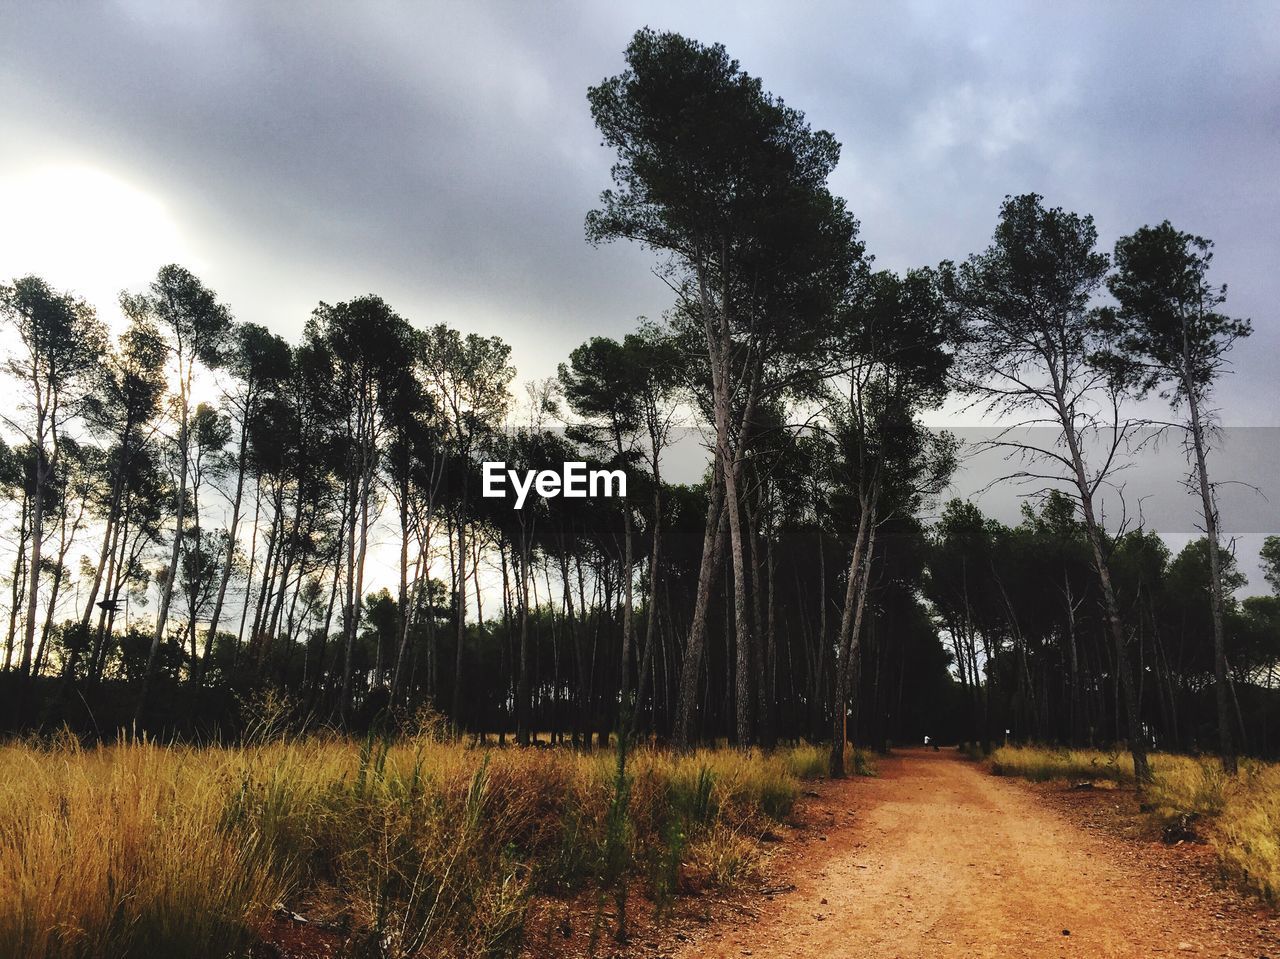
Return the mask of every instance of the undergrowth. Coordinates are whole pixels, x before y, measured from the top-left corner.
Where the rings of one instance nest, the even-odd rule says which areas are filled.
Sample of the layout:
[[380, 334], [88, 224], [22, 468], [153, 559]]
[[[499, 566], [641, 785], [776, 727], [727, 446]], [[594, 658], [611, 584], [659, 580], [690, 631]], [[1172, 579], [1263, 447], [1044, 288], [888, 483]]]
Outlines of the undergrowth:
[[[1273, 902], [1280, 902], [1280, 765], [1244, 759], [1235, 778], [1227, 776], [1216, 759], [1154, 753], [1150, 758], [1153, 777], [1142, 798], [1144, 810], [1152, 823], [1171, 837], [1202, 835], [1213, 844], [1226, 872]], [[1039, 781], [1061, 779], [1132, 785], [1134, 781], [1132, 760], [1127, 752], [1055, 749], [1031, 747], [1002, 747], [991, 754], [992, 770], [1001, 775], [1012, 775]]]
[[342, 930], [350, 954], [382, 957], [515, 955], [533, 896], [568, 898], [594, 888], [625, 906], [626, 883], [638, 881], [663, 909], [686, 881], [704, 887], [737, 882], [757, 870], [760, 835], [791, 811], [802, 781], [824, 772], [820, 749], [802, 747], [770, 753], [712, 750], [678, 754], [640, 747], [625, 755], [557, 750], [475, 749], [424, 735], [401, 740], [264, 737], [254, 744], [234, 747], [161, 746], [141, 741], [83, 749], [74, 739], [0, 746], [0, 955], [38, 959], [102, 959], [167, 955], [214, 959], [246, 954], [280, 905]]

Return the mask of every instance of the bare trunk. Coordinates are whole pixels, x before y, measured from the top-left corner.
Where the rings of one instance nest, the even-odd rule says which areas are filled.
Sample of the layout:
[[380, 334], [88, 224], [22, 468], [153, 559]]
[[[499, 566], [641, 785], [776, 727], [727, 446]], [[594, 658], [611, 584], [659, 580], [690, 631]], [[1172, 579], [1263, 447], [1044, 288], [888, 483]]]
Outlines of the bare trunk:
[[462, 686], [465, 637], [466, 609], [466, 558], [467, 554], [464, 515], [466, 506], [465, 497], [457, 517], [457, 573], [455, 589], [457, 622], [455, 660], [454, 685], [452, 701], [452, 719], [457, 732], [461, 731], [463, 724], [462, 708], [463, 698]]
[[655, 451], [654, 487], [651, 548], [649, 567], [649, 582], [645, 637], [635, 705], [632, 720], [632, 736], [640, 729], [640, 718], [652, 665], [657, 631], [657, 611], [658, 577], [661, 537], [661, 480], [656, 460], [657, 456]]
[[[245, 418], [246, 422], [242, 424], [241, 439], [237, 465], [237, 481], [232, 507], [232, 515], [228, 533], [227, 551], [213, 608], [211, 614], [204, 649], [204, 664], [209, 659], [215, 638], [232, 572], [241, 510], [247, 457], [248, 439], [247, 426], [248, 414], [246, 410]], [[203, 681], [206, 666], [202, 664], [201, 669], [200, 681]]]
[[14, 571], [11, 586], [11, 598], [4, 668], [6, 672], [12, 668], [18, 625], [18, 615], [25, 587], [27, 521], [29, 514], [28, 500], [24, 492], [20, 508], [19, 540], [15, 552]]
[[726, 465], [724, 469], [725, 485], [725, 510], [728, 514], [734, 593], [734, 622], [736, 637], [735, 707], [737, 740], [739, 747], [746, 748], [752, 741], [751, 665], [750, 656], [752, 639], [748, 616], [743, 534], [738, 491], [733, 456], [729, 450], [727, 434], [723, 446]]
[[1188, 362], [1184, 367], [1183, 383], [1188, 397], [1191, 420], [1191, 431], [1196, 464], [1196, 473], [1204, 520], [1210, 567], [1210, 594], [1214, 641], [1215, 689], [1220, 761], [1225, 772], [1233, 777], [1237, 772], [1238, 764], [1233, 740], [1229, 701], [1228, 677], [1223, 618], [1224, 599], [1218, 534], [1217, 513], [1207, 467], [1207, 457], [1204, 431], [1196, 388], [1187, 370]]
[[[408, 571], [409, 533], [409, 522], [407, 504], [408, 490], [406, 482], [401, 489], [401, 507], [400, 590], [400, 632], [396, 662], [392, 677], [391, 696], [393, 702], [402, 690], [402, 673], [412, 625], [412, 611], [413, 599], [410, 595], [410, 588]], [[416, 583], [422, 563], [423, 553], [420, 553], [415, 566], [414, 582]]]
[[20, 674], [23, 678], [24, 691], [31, 675], [36, 621], [38, 613], [38, 590], [43, 540], [43, 517], [45, 474], [42, 451], [38, 450], [37, 455], [35, 488], [31, 503], [31, 540], [26, 593], [26, 610], [23, 631], [20, 665]]
[[722, 504], [722, 493], [717, 477], [714, 482], [706, 520], [701, 562], [693, 618], [682, 664], [680, 685], [673, 739], [677, 749], [687, 749], [690, 744], [690, 734], [694, 709], [696, 705], [702, 658], [705, 645], [708, 607], [714, 579], [719, 569], [719, 558], [728, 522]]
[[852, 663], [857, 654], [863, 601], [869, 563], [874, 517], [874, 497], [863, 496], [858, 526], [847, 575], [846, 592], [837, 643], [838, 657], [835, 673], [836, 682], [833, 706], [832, 746], [829, 761], [829, 773], [834, 779], [845, 776], [844, 749], [847, 738], [847, 722], [848, 702], [853, 674]]
[[520, 746], [528, 746], [530, 742], [531, 682], [529, 648], [529, 563], [530, 551], [527, 532], [523, 528], [518, 560], [519, 610], [520, 619], [517, 696], [516, 710], [517, 716], [517, 741]]
[[356, 623], [360, 599], [356, 582], [356, 546], [360, 507], [360, 486], [364, 472], [362, 465], [358, 476], [350, 477], [351, 491], [347, 499], [351, 510], [347, 518], [347, 553], [343, 627], [344, 656], [338, 706], [344, 722], [348, 717], [351, 695], [351, 686]]
[[1075, 480], [1081, 499], [1081, 504], [1096, 570], [1103, 593], [1104, 609], [1113, 646], [1116, 668], [1119, 675], [1119, 692], [1127, 723], [1128, 744], [1134, 763], [1135, 777], [1140, 791], [1152, 780], [1141, 728], [1136, 694], [1127, 654], [1123, 626], [1107, 562], [1104, 554], [1101, 531], [1094, 510], [1091, 490], [1084, 471], [1083, 460], [1075, 430], [1065, 411], [1065, 404], [1059, 404], [1063, 412], [1064, 429], [1075, 471]]
[[775, 716], [771, 680], [774, 664], [772, 660], [769, 639], [766, 635], [763, 611], [761, 606], [766, 600], [761, 573], [761, 567], [764, 561], [759, 530], [760, 512], [763, 507], [762, 497], [757, 500], [755, 510], [747, 503], [748, 532], [751, 550], [751, 570], [753, 629], [753, 642], [752, 649], [755, 665], [758, 736], [761, 747], [771, 750], [776, 744]]

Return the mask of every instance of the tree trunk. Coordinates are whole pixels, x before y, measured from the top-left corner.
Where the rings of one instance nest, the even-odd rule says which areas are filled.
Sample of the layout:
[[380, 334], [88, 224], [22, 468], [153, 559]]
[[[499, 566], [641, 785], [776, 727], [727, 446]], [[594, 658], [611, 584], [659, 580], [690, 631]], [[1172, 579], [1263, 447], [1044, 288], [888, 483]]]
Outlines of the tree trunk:
[[632, 719], [632, 736], [640, 729], [640, 718], [652, 665], [657, 631], [657, 612], [658, 576], [661, 539], [661, 480], [657, 462], [657, 452], [655, 448], [654, 459], [654, 485], [652, 531], [649, 572], [648, 607], [646, 613], [645, 647], [643, 652], [636, 699]]
[[746, 506], [749, 540], [751, 551], [751, 578], [753, 626], [752, 654], [754, 661], [757, 732], [760, 745], [766, 749], [773, 749], [776, 744], [775, 721], [770, 681], [773, 665], [768, 653], [763, 611], [761, 605], [766, 599], [761, 576], [761, 567], [764, 561], [759, 531], [760, 513], [763, 507], [763, 495], [757, 497], [754, 510], [748, 498]]
[[1104, 609], [1114, 650], [1116, 670], [1119, 675], [1119, 692], [1128, 728], [1128, 743], [1134, 764], [1136, 782], [1140, 791], [1152, 780], [1139, 717], [1139, 709], [1125, 646], [1123, 627], [1103, 547], [1101, 532], [1094, 510], [1091, 490], [1084, 470], [1083, 459], [1074, 427], [1068, 417], [1065, 404], [1060, 402], [1064, 429], [1074, 467], [1076, 481], [1096, 570], [1103, 593]]
[[838, 640], [838, 661], [836, 665], [836, 685], [834, 698], [832, 743], [829, 761], [829, 773], [832, 778], [841, 778], [845, 775], [844, 749], [847, 738], [847, 717], [849, 693], [853, 676], [852, 662], [857, 653], [857, 643], [870, 556], [874, 518], [874, 497], [862, 496], [859, 521], [847, 576], [846, 592]]
[[1223, 616], [1224, 600], [1216, 507], [1207, 468], [1207, 456], [1204, 430], [1197, 393], [1198, 388], [1190, 375], [1190, 362], [1188, 357], [1183, 367], [1183, 386], [1188, 397], [1191, 420], [1191, 429], [1196, 466], [1196, 473], [1204, 520], [1210, 567], [1210, 593], [1214, 640], [1215, 690], [1220, 760], [1225, 772], [1233, 777], [1237, 772], [1238, 764], [1232, 735]]
[[455, 593], [457, 627], [456, 638], [454, 685], [451, 711], [455, 732], [460, 733], [463, 726], [462, 708], [463, 698], [462, 679], [463, 673], [466, 609], [466, 575], [465, 571], [467, 551], [465, 537], [465, 496], [457, 517], [457, 573]]
[[694, 612], [681, 670], [680, 686], [673, 737], [676, 747], [681, 750], [689, 748], [693, 713], [698, 699], [701, 664], [705, 645], [708, 608], [715, 577], [719, 571], [719, 560], [728, 520], [722, 505], [722, 493], [718, 476], [713, 479], [713, 486], [704, 531], [704, 538]]
[[[343, 622], [344, 656], [341, 687], [339, 697], [339, 708], [344, 724], [349, 717], [355, 636], [361, 598], [356, 580], [357, 560], [357, 534], [360, 518], [361, 490], [364, 474], [364, 467], [362, 461], [358, 474], [350, 477], [351, 492], [349, 496], [350, 514], [347, 518], [347, 554], [344, 614]], [[354, 442], [363, 442], [358, 437]], [[357, 428], [356, 436], [361, 437]]]
[[520, 630], [519, 637], [518, 681], [516, 709], [517, 713], [517, 743], [521, 746], [528, 746], [530, 742], [531, 683], [529, 653], [529, 566], [530, 550], [527, 532], [522, 528], [522, 540], [519, 551], [518, 570]]
[[200, 673], [199, 682], [203, 682], [208, 660], [211, 654], [233, 568], [242, 501], [247, 459], [248, 439], [248, 401], [246, 400], [245, 420], [242, 424], [240, 447], [237, 462], [237, 481], [232, 506], [232, 515], [228, 533], [227, 551], [213, 608], [211, 612]]
[[725, 510], [728, 514], [733, 578], [733, 619], [736, 637], [735, 710], [737, 745], [745, 749], [752, 741], [751, 685], [751, 631], [748, 618], [747, 589], [744, 554], [744, 540], [734, 459], [735, 454], [730, 450], [726, 429], [722, 447], [725, 464]]
[[634, 559], [633, 552], [632, 518], [629, 507], [623, 499], [622, 506], [624, 525], [623, 588], [623, 627], [621, 669], [621, 694], [623, 705], [630, 709], [629, 701], [631, 690], [631, 671], [633, 656], [633, 611], [634, 607], [633, 586]]
[[38, 588], [42, 556], [44, 491], [46, 480], [43, 449], [37, 447], [36, 456], [34, 492], [31, 501], [31, 540], [26, 593], [26, 611], [24, 623], [20, 665], [23, 693], [27, 689], [31, 675], [35, 631], [38, 612]]

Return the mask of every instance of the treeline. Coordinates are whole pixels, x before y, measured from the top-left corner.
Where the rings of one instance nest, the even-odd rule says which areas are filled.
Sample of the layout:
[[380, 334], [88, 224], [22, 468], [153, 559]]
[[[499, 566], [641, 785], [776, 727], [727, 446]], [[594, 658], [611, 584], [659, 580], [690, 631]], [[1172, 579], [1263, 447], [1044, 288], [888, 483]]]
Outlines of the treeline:
[[[236, 734], [246, 701], [286, 693], [296, 721], [363, 727], [388, 716], [407, 723], [430, 707], [459, 732], [588, 745], [623, 727], [684, 746], [706, 738], [771, 747], [782, 737], [829, 741], [840, 774], [847, 734], [873, 744], [928, 734], [980, 740], [1012, 735], [1085, 743], [1127, 738], [1139, 771], [1148, 745], [1214, 746], [1232, 763], [1238, 744], [1265, 749], [1278, 621], [1272, 600], [1232, 601], [1236, 573], [1218, 541], [1205, 404], [1232, 344], [1250, 327], [1219, 312], [1226, 294], [1208, 283], [1210, 244], [1162, 223], [1121, 240], [1114, 259], [1098, 251], [1092, 219], [1046, 207], [1035, 194], [1005, 200], [990, 248], [963, 261], [898, 274], [873, 268], [854, 217], [827, 186], [840, 146], [742, 71], [722, 48], [644, 29], [626, 50], [627, 69], [588, 91], [591, 114], [618, 163], [586, 227], [589, 241], [633, 240], [653, 250], [674, 302], [666, 317], [618, 340], [595, 337], [571, 352], [555, 379], [528, 384], [516, 403], [510, 349], [501, 339], [411, 323], [375, 295], [316, 307], [298, 344], [241, 321], [190, 271], [167, 265], [147, 289], [120, 298], [129, 325], [113, 339], [86, 303], [31, 276], [0, 290], [14, 396], [0, 466], [10, 511], [9, 614], [4, 666], [11, 729], [70, 725], [105, 737], [121, 727], [195, 735]], [[1131, 399], [1159, 391], [1184, 415], [1207, 538], [1172, 562], [1151, 534], [1107, 532], [1095, 498], [1131, 451], [1137, 423], [1121, 415]], [[921, 521], [956, 466], [957, 442], [919, 419], [954, 393], [987, 405], [995, 422], [1050, 424], [1057, 443], [1037, 448], [1007, 433], [990, 442], [1021, 458], [1014, 477], [1058, 490], [1013, 531], [954, 503], [933, 528]], [[480, 496], [480, 462], [537, 470], [576, 460], [629, 473], [628, 499], [499, 501]], [[688, 487], [663, 480], [663, 456], [681, 427], [701, 428], [712, 454], [703, 482]], [[374, 592], [366, 584], [390, 568], [396, 585]]]
[[[1000, 741], [1007, 729], [1013, 740], [1098, 747], [1123, 740], [1126, 735], [1115, 661], [1109, 642], [1086, 530], [1070, 497], [1053, 493], [1038, 509], [1024, 505], [1022, 522], [1012, 528], [982, 515], [971, 503], [951, 501], [932, 530], [924, 593], [940, 621], [968, 704], [963, 726], [972, 740]], [[1137, 667], [1143, 729], [1151, 744], [1164, 751], [1214, 752], [1218, 744], [1209, 542], [1202, 536], [1174, 555], [1156, 533], [1137, 529], [1106, 539], [1106, 550], [1132, 659]], [[1280, 643], [1280, 538], [1270, 537], [1262, 559], [1276, 594], [1236, 600], [1231, 594], [1247, 582], [1232, 556], [1223, 552], [1225, 658], [1228, 665], [1229, 720], [1238, 741], [1251, 753], [1274, 757], [1280, 749], [1280, 696], [1275, 695]]]

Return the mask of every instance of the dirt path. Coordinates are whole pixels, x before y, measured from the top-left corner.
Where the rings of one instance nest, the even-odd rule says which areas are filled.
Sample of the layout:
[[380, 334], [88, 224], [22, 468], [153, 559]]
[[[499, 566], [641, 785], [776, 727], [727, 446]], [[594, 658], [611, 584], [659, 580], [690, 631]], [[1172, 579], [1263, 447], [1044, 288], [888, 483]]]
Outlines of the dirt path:
[[1078, 826], [1023, 784], [1000, 779], [951, 752], [908, 750], [880, 763], [880, 777], [833, 784], [813, 800], [818, 824], [829, 824], [805, 845], [784, 854], [779, 876], [796, 888], [765, 903], [755, 916], [712, 927], [678, 954], [685, 958], [754, 956], [775, 959], [878, 959], [884, 957], [1129, 957], [1192, 955], [1243, 957], [1280, 956], [1280, 944], [1247, 908], [1227, 914], [1210, 893], [1188, 897], [1186, 882], [1165, 884], [1160, 862], [1134, 853], [1123, 840]]

